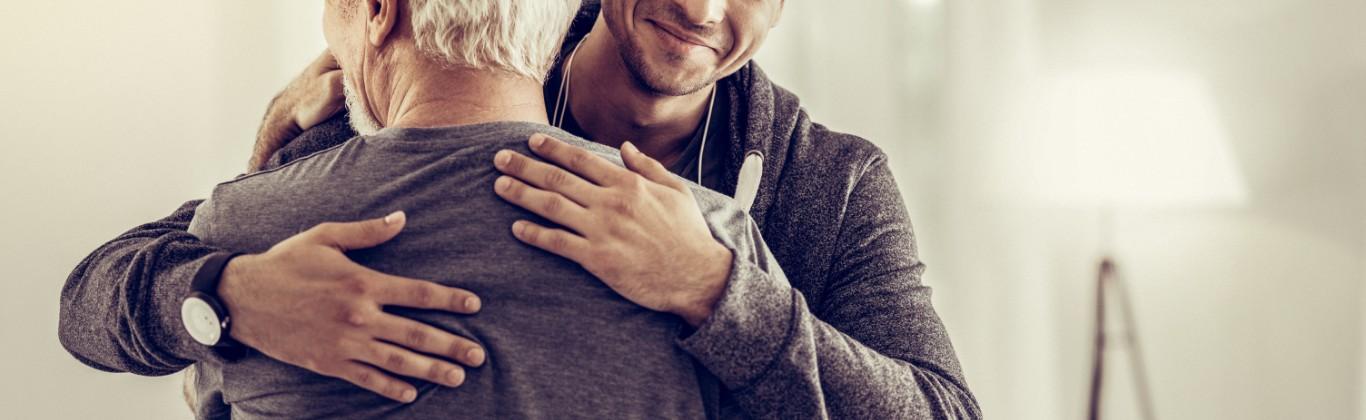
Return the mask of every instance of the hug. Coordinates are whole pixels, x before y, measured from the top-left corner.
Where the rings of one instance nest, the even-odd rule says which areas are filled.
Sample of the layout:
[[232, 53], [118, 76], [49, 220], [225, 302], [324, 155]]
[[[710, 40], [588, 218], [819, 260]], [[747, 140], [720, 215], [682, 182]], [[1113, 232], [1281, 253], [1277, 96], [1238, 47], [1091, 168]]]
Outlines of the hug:
[[186, 203], [164, 219], [138, 226], [96, 249], [73, 270], [61, 294], [60, 342], [81, 362], [104, 371], [162, 376], [190, 369], [185, 393], [197, 418], [871, 418], [977, 419], [982, 416], [925, 286], [914, 234], [886, 155], [869, 141], [812, 122], [796, 96], [771, 82], [752, 59], [782, 15], [784, 0], [365, 0], [325, 0], [323, 30], [329, 48], [270, 104], [246, 173], [217, 185], [209, 198]]

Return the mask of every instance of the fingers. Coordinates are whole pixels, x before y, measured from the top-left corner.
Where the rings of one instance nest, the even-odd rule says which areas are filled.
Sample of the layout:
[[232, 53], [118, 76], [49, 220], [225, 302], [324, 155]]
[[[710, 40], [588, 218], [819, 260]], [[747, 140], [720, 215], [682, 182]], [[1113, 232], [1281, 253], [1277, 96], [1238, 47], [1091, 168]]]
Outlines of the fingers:
[[308, 130], [326, 121], [339, 113], [344, 106], [344, 93], [341, 70], [331, 70], [321, 74], [300, 94], [304, 95], [295, 105], [295, 120], [299, 130]]
[[[486, 354], [480, 345], [471, 340], [417, 321], [393, 315], [387, 315], [374, 326], [377, 337], [408, 349], [428, 354], [447, 357], [467, 366], [478, 367], [484, 363]], [[423, 377], [435, 382], [447, 383], [444, 377]]]
[[453, 387], [463, 384], [465, 377], [465, 370], [457, 365], [428, 356], [419, 354], [395, 345], [379, 341], [372, 341], [362, 353], [362, 359], [357, 361], [369, 364], [386, 372], [429, 381]]
[[621, 149], [623, 162], [627, 168], [649, 180], [677, 190], [686, 189], [686, 184], [656, 160], [644, 154], [630, 142], [625, 142]]
[[562, 194], [572, 200], [585, 206], [596, 196], [601, 194], [601, 188], [566, 170], [556, 166], [532, 159], [522, 154], [508, 150], [503, 150], [495, 154], [494, 161], [495, 167], [505, 174], [519, 179], [538, 188]]
[[526, 221], [516, 221], [512, 228], [514, 236], [520, 241], [568, 259], [581, 263], [586, 261], [590, 247], [589, 240], [561, 229], [551, 229]]
[[416, 389], [411, 385], [382, 372], [374, 367], [358, 362], [348, 362], [336, 372], [327, 374], [333, 376], [390, 399], [404, 403], [412, 403], [416, 398]]
[[325, 49], [310, 65], [312, 70], [319, 74], [334, 70], [338, 70], [340, 67], [334, 55], [329, 50]]
[[537, 155], [550, 161], [600, 186], [610, 186], [618, 182], [628, 171], [598, 155], [543, 134], [535, 134], [530, 137], [529, 146]]
[[323, 84], [322, 88], [326, 91], [327, 104], [341, 106], [344, 102], [343, 73], [340, 69], [325, 72], [319, 77]]
[[340, 223], [322, 223], [309, 230], [316, 239], [341, 250], [350, 250], [370, 248], [388, 241], [397, 235], [402, 229], [406, 222], [406, 213], [399, 211], [382, 218], [356, 222]]
[[476, 295], [466, 290], [443, 286], [437, 283], [394, 276], [371, 270], [368, 274], [377, 280], [379, 284], [374, 290], [375, 299], [379, 304], [412, 308], [446, 311], [463, 314], [473, 314], [478, 312], [481, 307], [481, 301]]
[[518, 179], [507, 176], [501, 176], [495, 182], [495, 193], [505, 200], [557, 223], [581, 232], [587, 228], [592, 218], [586, 208], [558, 193], [542, 190], [528, 185]]

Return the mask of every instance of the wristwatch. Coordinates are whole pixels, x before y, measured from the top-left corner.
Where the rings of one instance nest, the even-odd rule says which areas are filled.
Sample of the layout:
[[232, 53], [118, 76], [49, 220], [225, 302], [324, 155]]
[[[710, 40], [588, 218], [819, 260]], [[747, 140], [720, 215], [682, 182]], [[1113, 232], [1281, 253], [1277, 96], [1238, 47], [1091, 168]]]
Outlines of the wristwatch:
[[231, 325], [231, 317], [226, 307], [217, 297], [217, 290], [223, 270], [229, 261], [241, 253], [222, 253], [210, 257], [201, 267], [191, 284], [189, 294], [182, 300], [181, 313], [183, 325], [194, 340], [201, 344], [216, 348], [239, 347], [238, 343], [229, 336]]

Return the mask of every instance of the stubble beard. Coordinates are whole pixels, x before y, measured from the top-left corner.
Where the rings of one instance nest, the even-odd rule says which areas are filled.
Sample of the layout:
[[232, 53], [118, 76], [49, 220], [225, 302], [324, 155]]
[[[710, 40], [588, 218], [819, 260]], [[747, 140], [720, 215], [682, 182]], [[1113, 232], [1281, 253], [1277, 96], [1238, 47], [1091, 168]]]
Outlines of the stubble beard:
[[[716, 79], [708, 78], [690, 83], [671, 84], [665, 80], [661, 73], [652, 71], [647, 64], [643, 53], [637, 46], [627, 43], [626, 47], [621, 49], [620, 56], [635, 83], [644, 90], [659, 96], [686, 96], [698, 92], [714, 83]], [[668, 60], [676, 62], [685, 62], [685, 57], [669, 55]]]

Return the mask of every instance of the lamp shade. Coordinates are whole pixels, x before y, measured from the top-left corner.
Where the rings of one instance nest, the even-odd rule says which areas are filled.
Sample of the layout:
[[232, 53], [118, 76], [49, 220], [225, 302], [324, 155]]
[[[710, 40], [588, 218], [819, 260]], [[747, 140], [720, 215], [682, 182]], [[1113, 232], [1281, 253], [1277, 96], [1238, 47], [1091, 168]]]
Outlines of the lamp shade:
[[1014, 182], [1027, 196], [1050, 203], [1081, 206], [1154, 207], [1229, 205], [1245, 201], [1245, 185], [1232, 157], [1207, 87], [1199, 80], [1188, 75], [1144, 72], [1072, 73], [1041, 84], [1040, 91], [1028, 98], [1022, 139], [1027, 145], [1012, 162], [1019, 177]]

